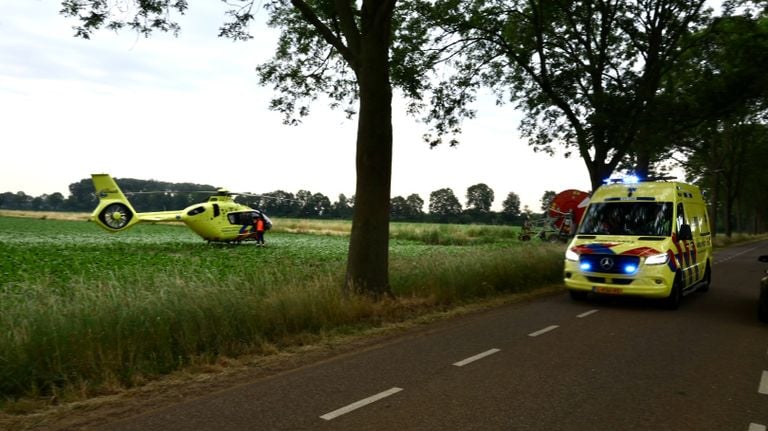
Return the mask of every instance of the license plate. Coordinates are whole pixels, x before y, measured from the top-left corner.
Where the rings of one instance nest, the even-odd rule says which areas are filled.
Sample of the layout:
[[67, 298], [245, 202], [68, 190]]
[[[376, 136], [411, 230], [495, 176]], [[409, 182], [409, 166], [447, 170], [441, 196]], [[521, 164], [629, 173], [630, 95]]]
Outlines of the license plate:
[[613, 295], [621, 295], [623, 292], [621, 288], [607, 287], [593, 287], [593, 291], [596, 293], [600, 294]]

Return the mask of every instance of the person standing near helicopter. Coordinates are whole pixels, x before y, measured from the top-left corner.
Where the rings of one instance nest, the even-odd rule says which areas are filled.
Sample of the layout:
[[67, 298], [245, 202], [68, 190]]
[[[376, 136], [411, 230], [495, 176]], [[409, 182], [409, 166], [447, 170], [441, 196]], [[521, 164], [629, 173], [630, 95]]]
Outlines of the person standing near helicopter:
[[258, 216], [254, 220], [254, 226], [256, 234], [256, 240], [257, 246], [265, 246], [264, 237], [264, 233], [266, 229], [266, 225], [265, 220], [263, 214], [259, 212]]

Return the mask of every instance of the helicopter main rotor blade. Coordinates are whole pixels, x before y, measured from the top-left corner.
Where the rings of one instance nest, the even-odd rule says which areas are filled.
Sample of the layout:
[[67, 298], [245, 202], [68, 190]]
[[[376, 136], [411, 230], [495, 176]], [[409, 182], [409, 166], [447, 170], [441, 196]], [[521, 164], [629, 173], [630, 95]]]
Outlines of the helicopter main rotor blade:
[[156, 191], [124, 191], [123, 193], [126, 195], [152, 194], [199, 194], [203, 194], [203, 193], [207, 194], [216, 193], [218, 190], [158, 190]]
[[304, 201], [274, 196], [249, 193], [236, 193], [234, 192], [231, 194], [236, 195], [261, 198], [277, 200], [288, 201], [300, 203], [305, 203]]

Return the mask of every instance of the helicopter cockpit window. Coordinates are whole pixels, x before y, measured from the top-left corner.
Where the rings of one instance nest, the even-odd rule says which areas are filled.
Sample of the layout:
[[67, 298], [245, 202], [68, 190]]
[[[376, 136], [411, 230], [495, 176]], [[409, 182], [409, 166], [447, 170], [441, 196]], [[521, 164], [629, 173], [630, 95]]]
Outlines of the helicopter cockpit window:
[[205, 211], [205, 207], [203, 206], [199, 206], [190, 210], [187, 214], [188, 216], [192, 216], [200, 214], [204, 212]]
[[214, 204], [212, 205], [213, 207], [214, 215], [212, 216], [217, 217], [220, 215], [220, 209], [218, 204]]

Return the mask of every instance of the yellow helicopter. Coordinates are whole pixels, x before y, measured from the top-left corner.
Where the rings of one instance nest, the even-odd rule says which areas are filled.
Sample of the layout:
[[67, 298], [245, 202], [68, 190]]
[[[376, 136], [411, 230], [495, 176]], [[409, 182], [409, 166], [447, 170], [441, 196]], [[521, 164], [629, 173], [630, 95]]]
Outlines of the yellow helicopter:
[[272, 226], [271, 220], [262, 212], [236, 202], [233, 194], [221, 188], [205, 202], [192, 205], [184, 209], [175, 211], [145, 212], [139, 213], [132, 206], [110, 174], [91, 174], [99, 204], [91, 215], [90, 220], [109, 232], [115, 233], [125, 230], [140, 222], [159, 222], [180, 221], [208, 242], [240, 242], [244, 240], [255, 240], [257, 235], [253, 222], [259, 217], [263, 218], [266, 230]]

